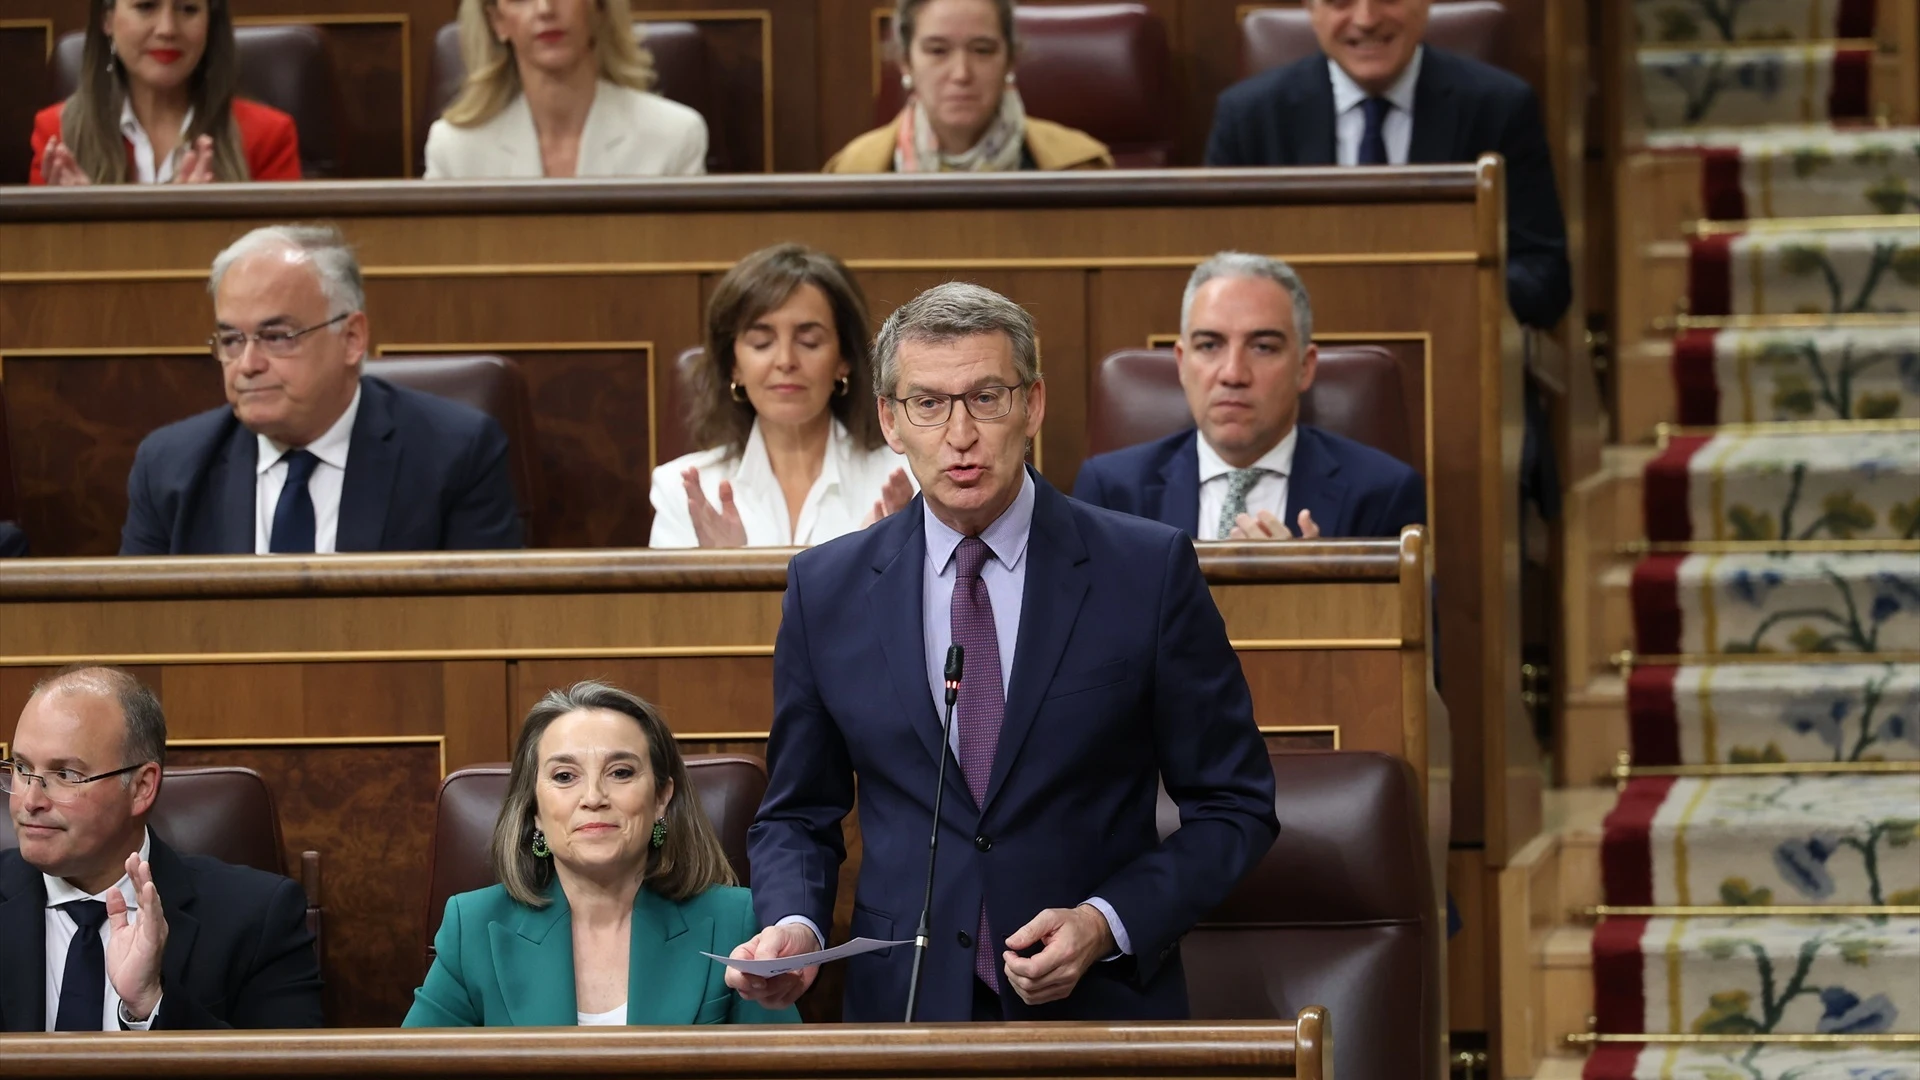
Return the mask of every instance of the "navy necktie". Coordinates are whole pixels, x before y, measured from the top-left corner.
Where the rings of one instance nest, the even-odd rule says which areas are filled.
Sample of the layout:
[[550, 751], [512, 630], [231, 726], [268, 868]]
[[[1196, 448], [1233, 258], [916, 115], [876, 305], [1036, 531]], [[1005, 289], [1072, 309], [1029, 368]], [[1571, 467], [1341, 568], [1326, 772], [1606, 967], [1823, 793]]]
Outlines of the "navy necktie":
[[1364, 129], [1358, 149], [1357, 163], [1361, 165], [1385, 165], [1389, 164], [1383, 133], [1384, 121], [1393, 104], [1388, 99], [1377, 97], [1369, 97], [1362, 102], [1364, 117]]
[[289, 468], [275, 509], [269, 541], [269, 553], [313, 553], [316, 549], [316, 515], [308, 484], [320, 460], [307, 450], [293, 450], [281, 458]]
[[[983, 805], [1005, 711], [997, 631], [990, 596], [980, 573], [992, 552], [979, 537], [965, 537], [955, 553], [956, 573], [950, 616], [952, 642], [962, 647], [973, 676], [963, 681], [956, 704], [959, 750], [958, 761], [977, 807]], [[998, 954], [983, 900], [975, 946], [975, 974], [996, 991], [1000, 989]]]
[[104, 902], [88, 899], [57, 905], [76, 923], [76, 931], [68, 947], [54, 1031], [103, 1031], [105, 995], [105, 954], [99, 931], [107, 918]]

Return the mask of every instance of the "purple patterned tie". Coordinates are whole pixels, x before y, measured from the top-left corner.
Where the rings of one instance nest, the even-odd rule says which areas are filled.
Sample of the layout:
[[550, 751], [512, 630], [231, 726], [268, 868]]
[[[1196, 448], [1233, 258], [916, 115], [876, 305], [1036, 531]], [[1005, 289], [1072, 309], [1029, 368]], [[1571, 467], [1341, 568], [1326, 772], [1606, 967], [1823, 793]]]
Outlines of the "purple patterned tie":
[[[996, 627], [989, 593], [980, 572], [992, 552], [980, 538], [963, 537], [956, 552], [956, 575], [951, 604], [951, 641], [965, 649], [965, 666], [974, 673], [961, 683], [956, 708], [959, 753], [958, 760], [977, 808], [983, 805], [1005, 710]], [[1000, 985], [996, 953], [983, 899], [976, 945], [975, 970], [977, 976], [998, 992]]]

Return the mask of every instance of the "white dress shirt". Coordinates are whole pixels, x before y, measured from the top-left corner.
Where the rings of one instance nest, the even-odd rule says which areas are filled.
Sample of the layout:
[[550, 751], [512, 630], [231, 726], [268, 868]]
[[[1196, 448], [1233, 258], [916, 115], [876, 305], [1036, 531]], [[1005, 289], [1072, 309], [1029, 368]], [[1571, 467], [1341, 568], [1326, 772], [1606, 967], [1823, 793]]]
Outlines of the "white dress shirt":
[[[1393, 105], [1382, 120], [1382, 135], [1389, 165], [1407, 165], [1414, 118], [1413, 113], [1415, 90], [1424, 55], [1424, 46], [1419, 46], [1402, 73], [1382, 96]], [[1364, 101], [1371, 95], [1357, 84], [1337, 63], [1329, 59], [1328, 65], [1335, 105], [1337, 163], [1349, 166], [1358, 164], [1359, 148], [1365, 131]]]
[[784, 491], [774, 473], [759, 423], [755, 421], [744, 450], [736, 458], [724, 447], [687, 454], [653, 470], [650, 498], [655, 514], [648, 545], [654, 548], [687, 548], [699, 546], [681, 474], [689, 467], [699, 469], [702, 492], [714, 509], [720, 509], [719, 483], [729, 480], [746, 534], [746, 546], [811, 546], [860, 529], [894, 470], [906, 468], [906, 459], [883, 444], [867, 451], [858, 447], [842, 423], [833, 421], [820, 473], [806, 495], [797, 521], [790, 517]]
[[[1297, 523], [1285, 521], [1290, 476], [1297, 443], [1298, 429], [1297, 423], [1279, 443], [1256, 461], [1253, 466], [1267, 471], [1247, 492], [1245, 512], [1256, 516], [1264, 509], [1285, 523], [1288, 529], [1297, 532]], [[1236, 468], [1220, 457], [1201, 434], [1197, 439], [1199, 495], [1198, 539], [1203, 541], [1222, 540], [1227, 536], [1219, 530], [1219, 519], [1228, 495], [1229, 476]]]
[[[107, 896], [117, 889], [126, 900], [130, 927], [138, 922], [138, 892], [125, 874], [112, 886], [94, 895], [85, 894], [64, 879], [42, 874], [47, 898], [45, 913], [45, 1031], [55, 1031], [68, 951], [78, 926], [59, 906], [74, 901], [91, 899], [104, 903]], [[102, 975], [105, 986], [101, 1031], [121, 1031], [119, 1012], [121, 1000], [111, 981]], [[125, 1025], [131, 1030], [148, 1030], [158, 1011], [158, 1006], [144, 1021]], [[147, 861], [150, 853], [150, 832], [145, 832], [139, 850], [141, 861]], [[104, 952], [110, 940], [110, 922], [103, 922], [99, 931]]]
[[[325, 433], [304, 448], [320, 459], [308, 481], [308, 490], [315, 512], [315, 553], [334, 553], [336, 549], [343, 486], [353, 426], [361, 399], [361, 392], [357, 387], [355, 395], [344, 413]], [[275, 511], [287, 477], [288, 465], [282, 459], [292, 447], [276, 442], [264, 435], [257, 435], [258, 444], [256, 498], [256, 554], [268, 554]]]
[[190, 106], [181, 124], [181, 140], [176, 144], [175, 151], [156, 162], [155, 148], [148, 134], [141, 125], [133, 110], [130, 100], [124, 100], [120, 121], [121, 134], [132, 145], [137, 182], [143, 183], [166, 183], [172, 180], [180, 150], [186, 146], [184, 137], [194, 119], [194, 109]]

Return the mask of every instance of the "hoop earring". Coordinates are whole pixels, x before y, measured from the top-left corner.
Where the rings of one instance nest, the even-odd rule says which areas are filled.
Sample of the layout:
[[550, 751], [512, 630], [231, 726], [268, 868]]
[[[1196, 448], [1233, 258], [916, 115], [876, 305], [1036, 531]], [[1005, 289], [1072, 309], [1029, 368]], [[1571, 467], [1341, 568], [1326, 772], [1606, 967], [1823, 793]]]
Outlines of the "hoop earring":
[[841, 376], [836, 381], [836, 389], [835, 396], [840, 397], [846, 397], [850, 392], [850, 379], [846, 376]]
[[663, 816], [653, 824], [650, 840], [650, 848], [659, 849], [663, 847], [667, 837], [667, 828]]
[[736, 382], [730, 382], [730, 396], [735, 403], [745, 404], [748, 400], [746, 393], [743, 387]]
[[542, 831], [536, 827], [533, 832], [530, 849], [535, 858], [550, 858], [551, 851]]

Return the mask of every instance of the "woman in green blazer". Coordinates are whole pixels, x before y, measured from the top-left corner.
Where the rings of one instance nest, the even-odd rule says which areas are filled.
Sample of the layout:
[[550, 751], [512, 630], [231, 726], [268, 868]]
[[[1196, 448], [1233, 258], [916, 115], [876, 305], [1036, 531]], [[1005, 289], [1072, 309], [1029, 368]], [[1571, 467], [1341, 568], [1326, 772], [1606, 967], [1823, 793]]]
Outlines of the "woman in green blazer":
[[436, 957], [403, 1027], [656, 1025], [798, 1022], [796, 1009], [769, 1011], [739, 998], [724, 983], [725, 968], [700, 953], [727, 955], [757, 932], [749, 891], [738, 886], [712, 827], [694, 797], [675, 741], [654, 708], [635, 696], [597, 682], [549, 692], [530, 712], [516, 745], [507, 792], [489, 852], [500, 885], [451, 897], [436, 939]]

